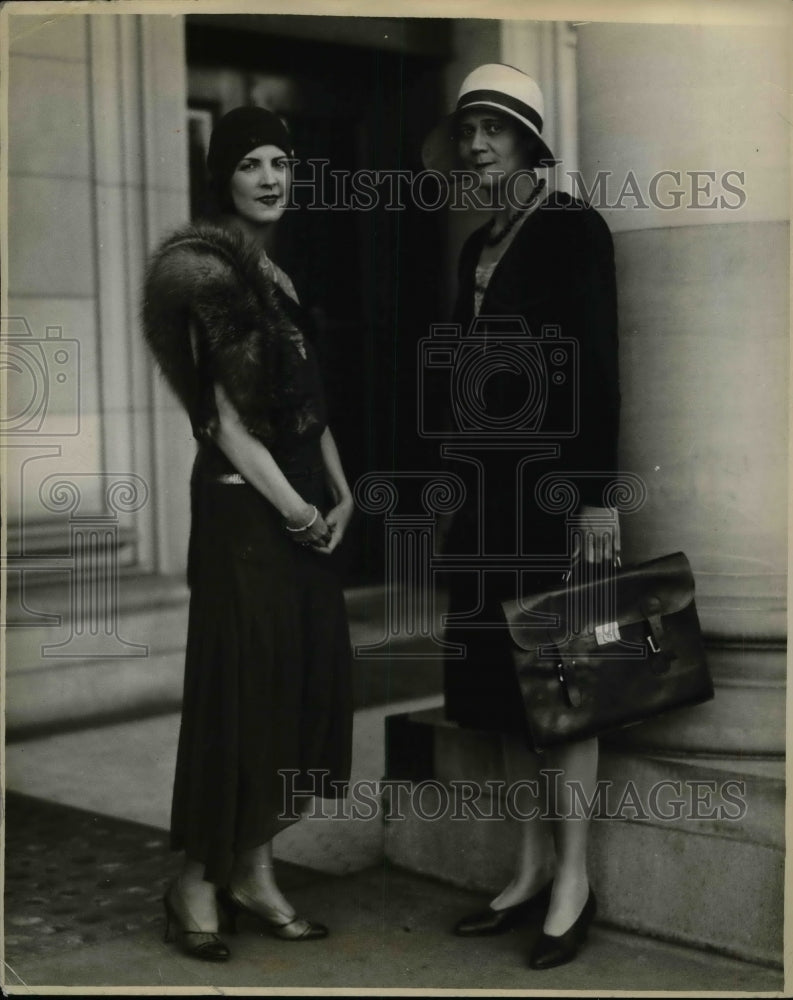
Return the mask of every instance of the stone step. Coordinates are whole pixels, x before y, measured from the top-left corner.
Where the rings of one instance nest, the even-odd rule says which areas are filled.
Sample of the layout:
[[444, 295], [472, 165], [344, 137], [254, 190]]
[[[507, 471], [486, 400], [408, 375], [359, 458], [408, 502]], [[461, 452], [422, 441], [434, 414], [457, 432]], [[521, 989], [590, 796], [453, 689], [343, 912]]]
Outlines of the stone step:
[[[113, 620], [94, 629], [72, 629], [72, 608], [65, 606], [65, 584], [35, 587], [10, 596], [7, 617], [6, 676], [6, 731], [10, 740], [42, 733], [177, 709], [181, 703], [185, 638], [189, 592], [182, 578], [121, 576], [118, 588], [118, 613]], [[383, 587], [360, 587], [346, 591], [353, 648], [359, 650], [353, 661], [353, 695], [356, 708], [436, 694], [442, 687], [442, 662], [432, 638], [413, 632], [383, 643], [386, 595]]]
[[717, 754], [728, 750], [737, 755], [784, 754], [786, 745], [786, 693], [787, 651], [784, 641], [775, 642], [733, 641], [710, 639], [706, 641], [707, 658], [716, 691], [714, 699], [703, 704], [681, 709], [674, 713], [674, 726], [670, 727], [665, 714], [640, 725], [627, 728], [608, 740], [625, 748], [640, 750], [674, 748], [699, 754]]
[[[611, 750], [601, 751], [599, 774], [602, 799], [591, 820], [590, 870], [599, 905], [599, 919], [618, 927], [764, 964], [782, 965], [785, 765], [781, 759], [655, 754]], [[541, 783], [537, 795], [510, 796], [505, 781], [498, 735], [464, 730], [444, 719], [442, 708], [387, 717], [387, 778], [413, 783], [409, 791], [402, 789], [399, 809], [393, 804], [398, 790], [391, 791], [393, 817], [386, 824], [386, 856], [397, 865], [465, 887], [495, 893], [510, 880], [519, 834], [518, 808], [525, 815], [533, 804], [545, 812], [547, 800]], [[461, 796], [461, 781], [475, 784], [466, 807]]]

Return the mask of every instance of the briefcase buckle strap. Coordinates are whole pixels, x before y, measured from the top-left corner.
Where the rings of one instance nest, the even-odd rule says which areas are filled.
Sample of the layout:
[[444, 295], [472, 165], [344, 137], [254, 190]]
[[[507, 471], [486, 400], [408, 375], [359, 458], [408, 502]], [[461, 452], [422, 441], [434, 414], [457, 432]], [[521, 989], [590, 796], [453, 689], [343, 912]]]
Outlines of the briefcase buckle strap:
[[582, 702], [582, 696], [580, 688], [577, 682], [575, 670], [575, 659], [569, 662], [559, 659], [556, 665], [557, 676], [570, 707], [577, 708], [581, 706]]
[[664, 674], [670, 669], [670, 661], [676, 657], [675, 653], [664, 640], [665, 636], [661, 615], [662, 603], [656, 596], [650, 596], [643, 601], [641, 609], [649, 626], [651, 634], [646, 639], [650, 651], [654, 654], [649, 667], [654, 674]]

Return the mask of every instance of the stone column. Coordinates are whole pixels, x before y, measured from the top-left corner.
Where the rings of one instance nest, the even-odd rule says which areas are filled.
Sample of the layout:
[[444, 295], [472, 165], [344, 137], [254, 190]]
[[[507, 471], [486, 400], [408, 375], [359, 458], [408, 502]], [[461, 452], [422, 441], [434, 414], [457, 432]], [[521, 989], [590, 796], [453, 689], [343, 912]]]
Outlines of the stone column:
[[[0, 429], [3, 436], [27, 445], [31, 455], [42, 448], [59, 449], [47, 472], [133, 472], [145, 477], [155, 502], [122, 526], [137, 530], [137, 564], [143, 570], [182, 571], [186, 530], [175, 532], [172, 525], [185, 523], [191, 440], [189, 425], [154, 373], [138, 328], [143, 269], [148, 252], [164, 233], [188, 219], [185, 50], [183, 18], [164, 15], [47, 16], [12, 13], [9, 17], [9, 198], [15, 207], [9, 231], [8, 296], [2, 331], [11, 341], [1, 362], [9, 371], [10, 419]], [[41, 506], [32, 478], [24, 495], [18, 493], [19, 477], [10, 483], [10, 520], [17, 525], [53, 522], [52, 513]]]
[[[8, 294], [1, 323], [4, 339], [0, 366], [8, 372], [9, 411], [0, 428], [0, 464], [7, 463], [9, 541], [2, 562], [10, 583], [7, 605], [9, 731], [94, 719], [154, 704], [175, 704], [181, 685], [181, 651], [174, 655], [173, 636], [183, 634], [184, 576], [190, 463], [194, 449], [188, 421], [155, 372], [138, 328], [144, 259], [160, 236], [188, 219], [185, 52], [183, 18], [166, 15], [138, 15], [104, 11], [95, 15], [9, 13], [5, 20], [9, 39], [9, 202], [14, 205], [9, 235]], [[140, 597], [143, 586], [124, 570], [175, 574], [171, 581], [145, 580], [147, 599], [170, 608], [147, 618]], [[104, 485], [119, 479], [136, 483], [148, 503], [128, 504]], [[79, 495], [80, 515], [50, 500], [45, 484], [58, 481], [60, 496]]]
[[784, 724], [788, 321], [788, 43], [785, 31], [771, 27], [589, 24], [578, 28], [580, 155], [583, 180], [614, 234], [618, 273], [623, 403], [621, 457], [623, 468], [643, 476], [649, 496], [643, 510], [624, 519], [624, 561], [638, 561], [680, 549], [690, 557], [697, 584], [697, 600], [717, 689], [715, 701], [627, 733], [623, 743], [723, 754], [783, 754], [785, 742]]
[[567, 172], [578, 168], [576, 33], [568, 22], [501, 21], [500, 26], [501, 53], [498, 61], [512, 65], [534, 77], [542, 89], [545, 105], [543, 137], [555, 156], [564, 163], [564, 169], [554, 177], [554, 188], [572, 191]]
[[155, 373], [139, 330], [140, 297], [146, 256], [163, 235], [187, 221], [189, 215], [186, 116], [186, 71], [183, 18], [160, 15], [121, 15], [88, 19], [95, 234], [97, 269], [97, 320], [102, 348], [98, 356], [102, 410], [103, 450], [108, 471], [134, 470], [146, 479], [154, 499], [141, 538], [140, 564], [142, 568], [181, 573], [185, 559], [189, 462], [193, 450], [189, 425], [180, 408]]

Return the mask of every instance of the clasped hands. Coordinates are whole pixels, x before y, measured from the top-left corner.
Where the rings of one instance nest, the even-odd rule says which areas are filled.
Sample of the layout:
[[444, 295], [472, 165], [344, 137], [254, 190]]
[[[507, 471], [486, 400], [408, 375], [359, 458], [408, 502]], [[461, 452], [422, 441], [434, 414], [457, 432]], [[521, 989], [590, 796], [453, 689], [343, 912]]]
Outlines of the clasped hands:
[[290, 534], [294, 541], [303, 546], [312, 548], [316, 551], [328, 555], [340, 544], [353, 513], [354, 506], [351, 496], [345, 496], [329, 511], [324, 515], [317, 509], [312, 506], [307, 507], [308, 514], [301, 519], [307, 524], [304, 528], [295, 530], [295, 524], [290, 524]]

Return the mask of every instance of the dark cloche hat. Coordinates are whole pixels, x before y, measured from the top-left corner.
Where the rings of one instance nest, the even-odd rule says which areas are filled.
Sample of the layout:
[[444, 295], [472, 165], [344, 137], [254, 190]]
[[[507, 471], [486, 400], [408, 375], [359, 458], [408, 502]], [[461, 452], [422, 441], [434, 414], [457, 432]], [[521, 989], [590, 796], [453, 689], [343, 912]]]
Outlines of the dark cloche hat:
[[216, 185], [227, 180], [243, 157], [252, 150], [262, 145], [273, 145], [281, 149], [289, 156], [293, 156], [293, 143], [286, 125], [278, 115], [264, 108], [249, 106], [234, 108], [219, 119], [212, 131], [207, 156], [207, 166], [212, 182]]

